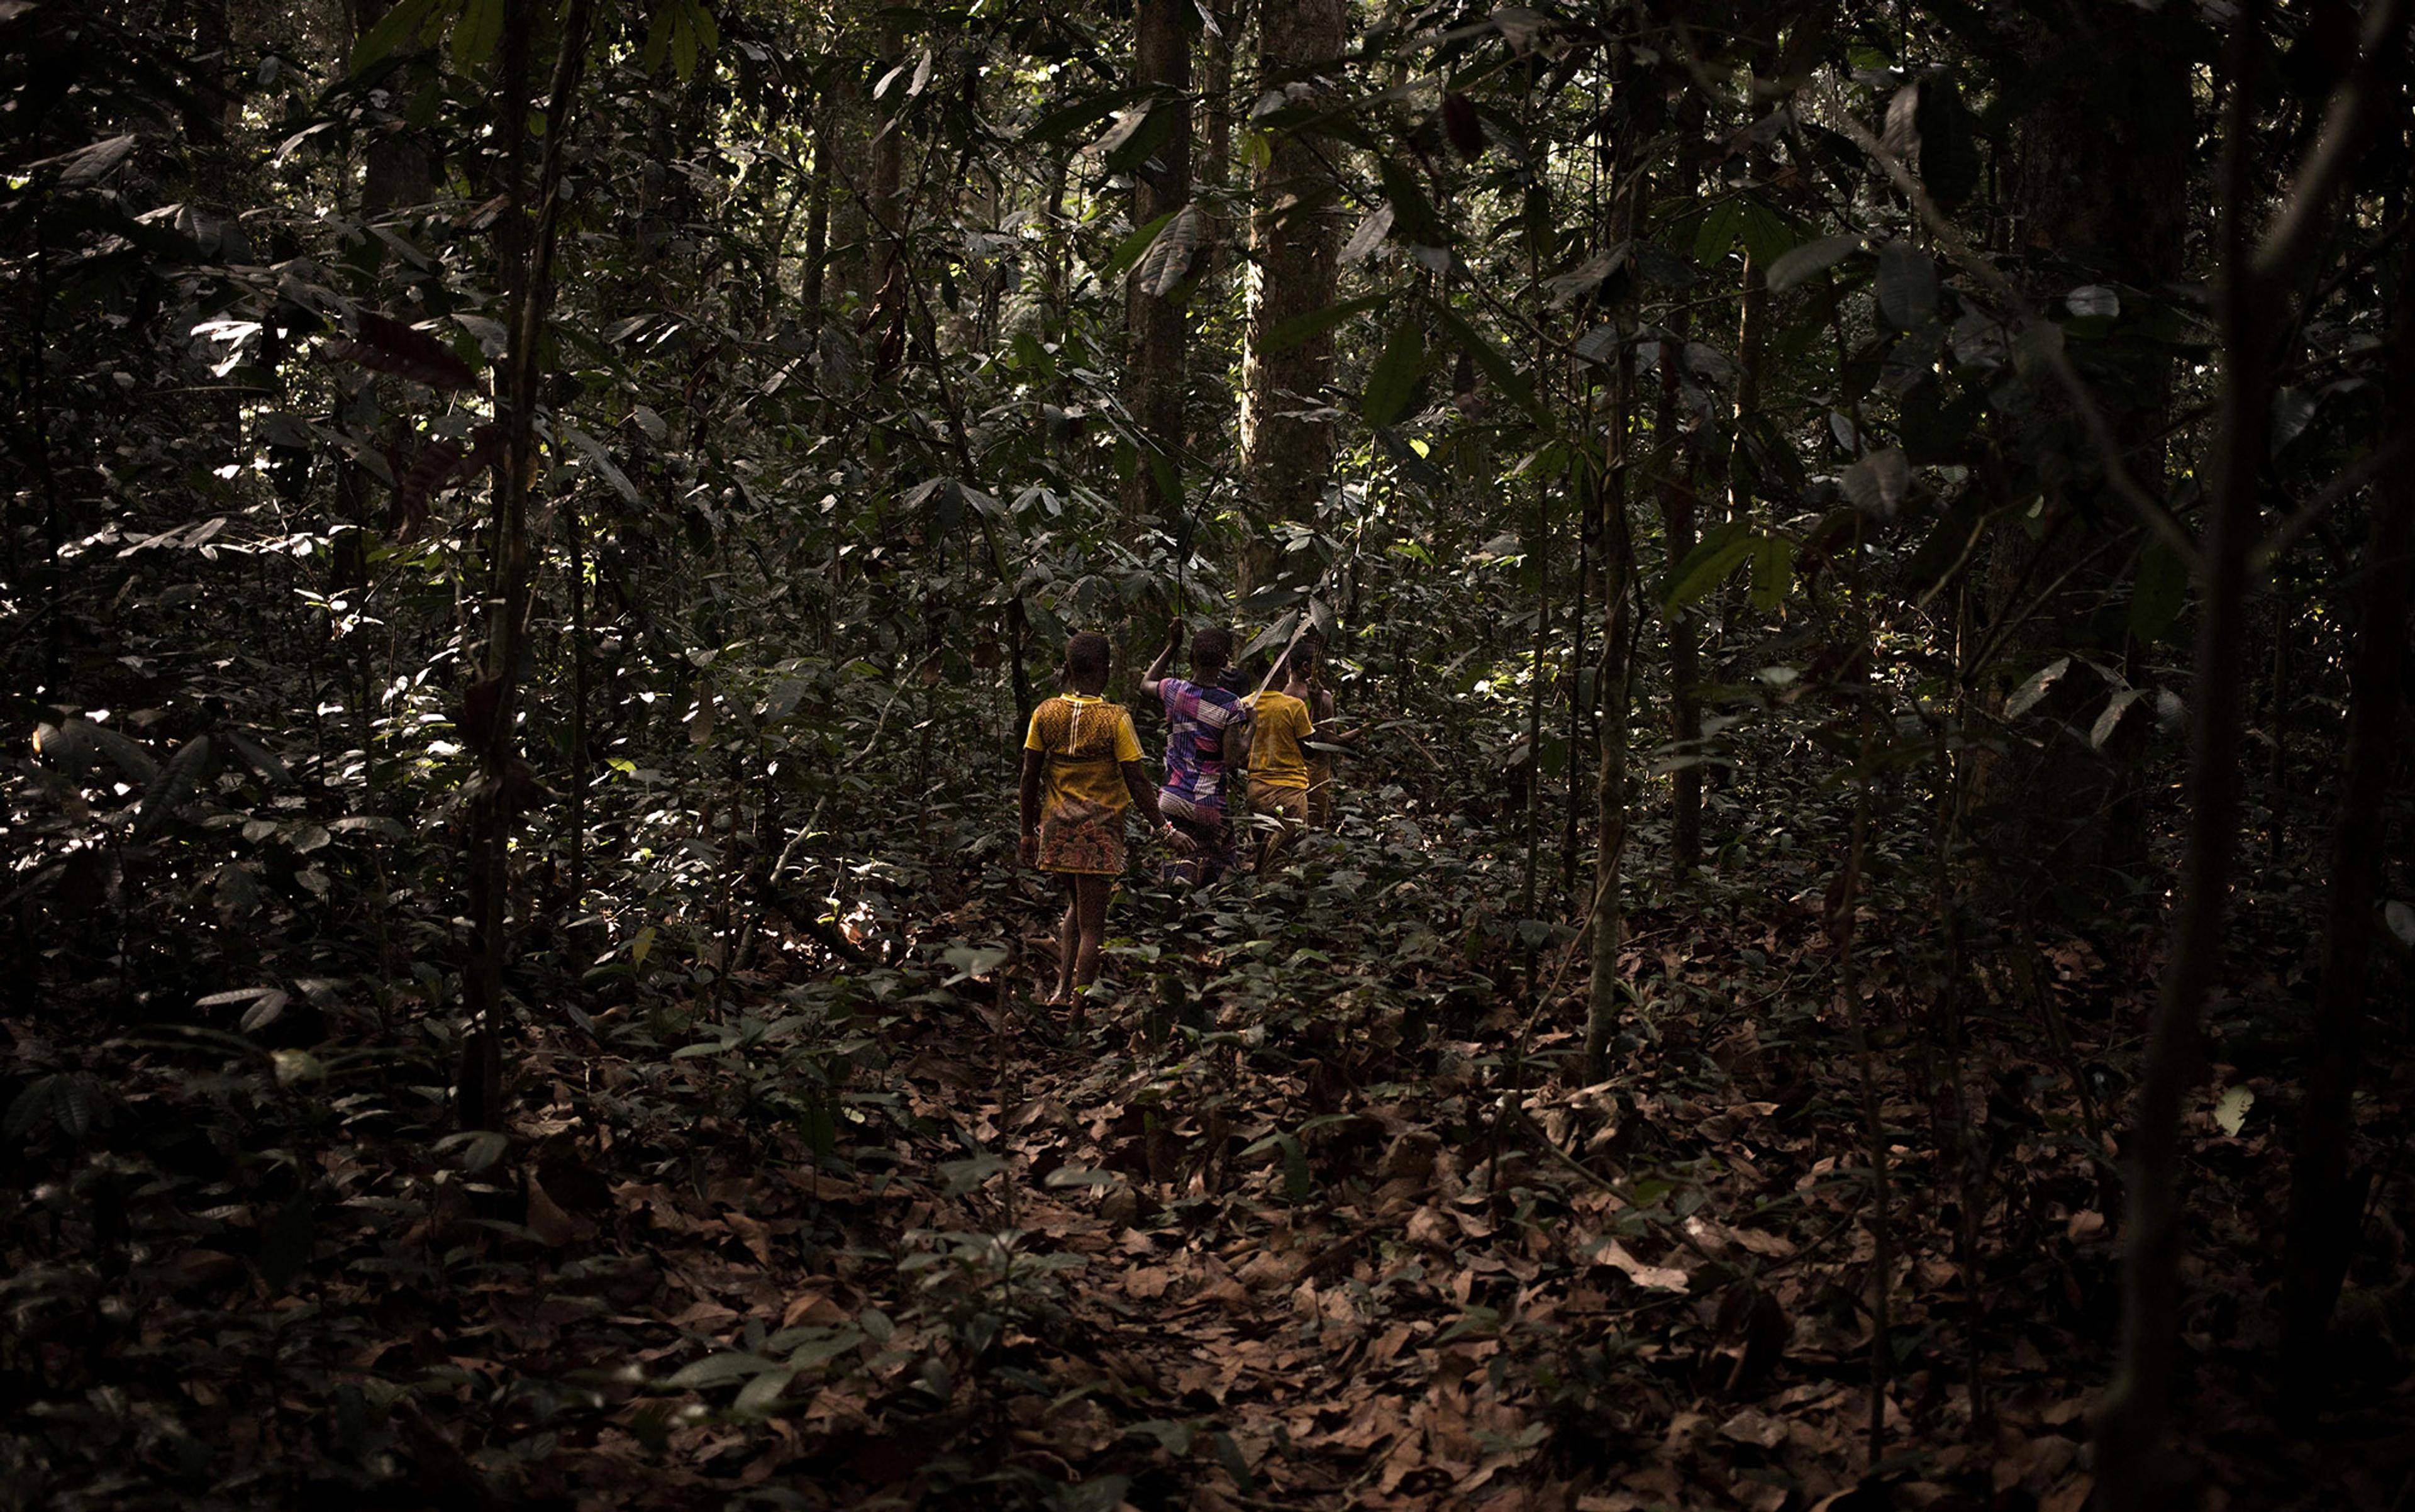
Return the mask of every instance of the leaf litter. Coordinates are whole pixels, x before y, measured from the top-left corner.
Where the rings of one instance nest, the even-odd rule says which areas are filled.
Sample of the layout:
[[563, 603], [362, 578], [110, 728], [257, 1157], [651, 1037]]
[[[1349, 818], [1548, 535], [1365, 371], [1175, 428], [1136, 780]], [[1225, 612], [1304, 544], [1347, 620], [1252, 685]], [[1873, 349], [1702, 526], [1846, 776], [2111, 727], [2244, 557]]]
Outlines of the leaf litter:
[[[18, 1198], [6, 1289], [17, 1379], [38, 1383], [11, 1457], [77, 1489], [54, 1505], [238, 1505], [260, 1495], [402, 1494], [470, 1505], [587, 1507], [898, 1505], [1571, 1508], [2079, 1505], [2089, 1397], [2074, 1360], [2103, 1358], [2116, 1310], [2104, 1158], [2074, 1064], [2135, 1009], [2138, 972], [2056, 946], [2048, 988], [2078, 1008], [2061, 1050], [1998, 1020], [1958, 1070], [1894, 1057], [1881, 1091], [1899, 1210], [1883, 1462], [1868, 1464], [1870, 1183], [1826, 978], [1818, 876], [1791, 902], [1743, 891], [1639, 909], [1620, 965], [1636, 990], [1611, 1079], [1570, 1085], [1579, 1010], [1543, 1014], [1530, 1040], [1517, 936], [1488, 909], [1481, 833], [1443, 840], [1354, 816], [1351, 848], [1312, 852], [1293, 878], [1188, 904], [1145, 889], [1124, 901], [1123, 1000], [1076, 1031], [1029, 1007], [1042, 947], [965, 954], [966, 938], [1012, 938], [1042, 905], [1024, 879], [982, 883], [882, 949], [881, 966], [767, 967], [716, 1013], [698, 1001], [622, 1002], [577, 1025], [534, 1025], [508, 1142], [441, 1141], [424, 1073], [411, 1067], [300, 1086], [263, 1058], [117, 1040], [75, 1070], [29, 1022], [9, 1022], [22, 1063], [46, 1069], [31, 1138], [107, 1137], [67, 1190]], [[2271, 1201], [2272, 1176], [2252, 1077], [2230, 1069], [2198, 1115], [2208, 1180], [2232, 1203]], [[2252, 1425], [2253, 1317], [2199, 1316], [2198, 1421]], [[1917, 1012], [1914, 965], [1874, 943], [1859, 978], [1882, 1025]], [[2247, 1433], [2201, 1451], [2250, 1484], [2274, 1441]], [[2252, 1267], [2250, 1229], [2219, 1221], [2205, 1265]]]

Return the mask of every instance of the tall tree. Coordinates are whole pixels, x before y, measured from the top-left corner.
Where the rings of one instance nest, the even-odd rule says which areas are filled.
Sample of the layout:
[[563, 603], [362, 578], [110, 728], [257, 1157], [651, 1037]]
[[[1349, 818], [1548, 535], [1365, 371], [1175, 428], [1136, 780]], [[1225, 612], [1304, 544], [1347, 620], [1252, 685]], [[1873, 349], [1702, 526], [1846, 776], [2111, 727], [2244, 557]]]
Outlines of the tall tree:
[[[1336, 286], [1338, 236], [1331, 210], [1336, 197], [1332, 142], [1316, 127], [1318, 112], [1334, 104], [1329, 72], [1339, 62], [1349, 15], [1343, 0], [1298, 0], [1262, 7], [1258, 42], [1262, 94], [1285, 97], [1284, 120], [1271, 127], [1254, 178], [1250, 308], [1239, 428], [1251, 502], [1267, 520], [1312, 521], [1334, 454], [1332, 422], [1319, 413], [1333, 367], [1331, 332], [1302, 334], [1294, 322], [1332, 304]], [[1275, 576], [1279, 568], [1270, 548], [1261, 547], [1244, 559], [1243, 578], [1253, 583]]]
[[1122, 492], [1127, 513], [1164, 517], [1179, 503], [1187, 380], [1188, 297], [1193, 264], [1205, 242], [1203, 214], [1192, 202], [1191, 7], [1187, 0], [1142, 0], [1136, 20], [1134, 83], [1146, 95], [1149, 132], [1162, 142], [1134, 173], [1134, 220], [1144, 226], [1168, 217], [1152, 246], [1133, 269], [1126, 288], [1131, 352], [1126, 373], [1125, 401], [1140, 434], [1137, 454]]

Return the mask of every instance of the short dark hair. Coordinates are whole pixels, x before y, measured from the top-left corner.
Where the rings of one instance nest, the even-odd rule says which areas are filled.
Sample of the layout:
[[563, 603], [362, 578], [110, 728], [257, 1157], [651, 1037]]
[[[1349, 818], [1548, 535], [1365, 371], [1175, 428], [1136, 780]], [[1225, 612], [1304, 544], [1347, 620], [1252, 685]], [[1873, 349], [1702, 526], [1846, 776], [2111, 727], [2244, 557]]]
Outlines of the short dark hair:
[[1230, 631], [1221, 626], [1211, 626], [1196, 632], [1192, 639], [1192, 658], [1193, 666], [1200, 669], [1222, 669], [1230, 664], [1233, 637]]
[[1075, 680], [1102, 679], [1108, 674], [1111, 661], [1111, 646], [1107, 637], [1099, 632], [1080, 632], [1068, 638], [1065, 653], [1066, 675]]

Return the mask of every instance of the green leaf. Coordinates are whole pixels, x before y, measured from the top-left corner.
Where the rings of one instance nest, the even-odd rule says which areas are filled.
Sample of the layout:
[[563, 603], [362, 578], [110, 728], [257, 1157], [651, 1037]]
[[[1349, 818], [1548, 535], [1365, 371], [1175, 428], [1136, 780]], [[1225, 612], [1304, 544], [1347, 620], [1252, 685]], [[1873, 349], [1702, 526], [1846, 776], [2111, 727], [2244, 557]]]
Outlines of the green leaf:
[[2213, 1120], [2225, 1134], [2235, 1138], [2241, 1134], [2248, 1113], [2256, 1100], [2252, 1089], [2243, 1085], [2235, 1085], [2227, 1090], [2218, 1100], [2213, 1112]]
[[1550, 423], [1526, 378], [1519, 372], [1508, 357], [1446, 305], [1436, 304], [1431, 307], [1438, 323], [1471, 357], [1491, 382], [1539, 424], [1547, 427]]
[[671, 59], [676, 77], [682, 82], [688, 81], [694, 74], [698, 59], [698, 46], [695, 24], [696, 7], [692, 0], [678, 4], [670, 38]]
[[1102, 155], [1102, 165], [1109, 172], [1131, 172], [1142, 167], [1171, 141], [1185, 120], [1181, 111], [1165, 107], [1166, 101], [1161, 97], [1142, 104], [1091, 149]]
[[1299, 621], [1297, 610], [1281, 617], [1253, 638], [1234, 659], [1237, 664], [1244, 664], [1262, 652], [1276, 650], [1287, 645]]
[[178, 750], [158, 782], [147, 789], [129, 838], [136, 844], [143, 844], [156, 836], [177, 809], [192, 795], [208, 762], [213, 742], [207, 734], [196, 736]]
[[1026, 144], [1036, 145], [1060, 142], [1087, 129], [1132, 101], [1135, 97], [1132, 91], [1125, 89], [1105, 92], [1078, 99], [1050, 112], [1026, 130], [1020, 140]]
[[1155, 217], [1137, 229], [1121, 243], [1100, 269], [1099, 276], [1102, 282], [1119, 276], [1133, 265], [1152, 246], [1162, 230], [1180, 213], [1178, 209]]
[[2392, 900], [2385, 905], [2384, 917], [2386, 926], [2401, 945], [2410, 950], [2415, 950], [2415, 907], [2403, 901]]
[[1746, 202], [1739, 198], [1731, 198], [1714, 204], [1705, 213], [1696, 234], [1692, 251], [1696, 262], [1708, 265], [1725, 257], [1740, 237], [1747, 211]]
[[1313, 1178], [1302, 1145], [1296, 1136], [1285, 1132], [1276, 1137], [1282, 1155], [1287, 1196], [1294, 1205], [1305, 1204], [1312, 1197], [1314, 1190]]
[[987, 975], [1009, 959], [1012, 952], [1008, 948], [1000, 946], [957, 946], [947, 949], [942, 957], [956, 972], [942, 984], [952, 986], [970, 979]]
[[1371, 371], [1362, 398], [1361, 412], [1369, 426], [1381, 427], [1392, 424], [1410, 398], [1425, 367], [1425, 347], [1421, 318], [1414, 311], [1396, 328]]
[[796, 1376], [792, 1370], [771, 1370], [755, 1376], [738, 1395], [732, 1405], [733, 1411], [743, 1415], [769, 1415]]
[[1731, 573], [1756, 550], [1748, 520], [1732, 519], [1706, 533], [1672, 572], [1660, 600], [1664, 615], [1672, 615], [1705, 596], [1724, 582]]
[[1764, 270], [1797, 243], [1797, 232], [1783, 217], [1762, 202], [1749, 202], [1738, 232], [1739, 237], [1756, 265]]
[[1939, 307], [1939, 283], [1935, 263], [1928, 253], [1902, 240], [1890, 240], [1880, 248], [1876, 288], [1881, 312], [1898, 329], [1912, 331], [1935, 318]]
[[627, 502], [634, 504], [642, 503], [642, 496], [634, 484], [617, 465], [600, 442], [578, 427], [564, 424], [560, 428], [562, 440], [568, 442], [579, 455], [589, 470], [604, 480]]
[[1261, 355], [1274, 355], [1302, 345], [1329, 331], [1357, 315], [1377, 307], [1388, 301], [1388, 295], [1371, 295], [1329, 306], [1279, 322], [1268, 331], [1260, 346]]
[[1183, 205], [1164, 226], [1134, 265], [1132, 283], [1144, 294], [1164, 299], [1190, 276], [1205, 229], [1205, 218], [1195, 202]]
[[1380, 163], [1379, 172], [1386, 199], [1392, 213], [1390, 234], [1395, 240], [1413, 245], [1448, 247], [1450, 239], [1435, 213], [1418, 174], [1404, 163], [1388, 157]]
[[1886, 521], [1895, 518], [1912, 493], [1915, 480], [1908, 460], [1899, 447], [1887, 447], [1863, 457], [1846, 469], [1838, 481], [1850, 501], [1866, 513]]
[[2145, 696], [2146, 690], [2123, 687], [2115, 693], [2092, 727], [2090, 741], [2092, 747], [2100, 751], [2114, 732], [2130, 708]]
[[1395, 213], [1389, 205], [1383, 205], [1369, 213], [1342, 248], [1337, 259], [1339, 263], [1345, 266], [1362, 259], [1384, 243], [1395, 220]]
[[1750, 601], [1756, 610], [1771, 613], [1778, 607], [1792, 586], [1793, 563], [1796, 548], [1794, 542], [1783, 536], [1767, 535], [1756, 538], [1753, 544]]
[[444, 1154], [458, 1148], [462, 1153], [460, 1169], [470, 1174], [483, 1171], [495, 1164], [508, 1148], [508, 1137], [502, 1132], [490, 1130], [467, 1130], [445, 1136], [436, 1141], [432, 1147], [436, 1153]]
[[434, 17], [449, 15], [458, 0], [403, 0], [386, 12], [355, 45], [348, 67], [351, 73], [358, 76], [388, 56], [416, 34]]
[[1858, 233], [1848, 232], [1828, 236], [1795, 247], [1771, 262], [1765, 276], [1768, 290], [1773, 293], [1783, 292], [1811, 277], [1831, 267], [1861, 249], [1864, 241]]
[[656, 10], [651, 20], [640, 55], [640, 70], [651, 76], [661, 67], [668, 50], [678, 7], [677, 0], [671, 0]]
[[492, 55], [502, 33], [507, 0], [465, 0], [464, 8], [453, 30], [450, 44], [457, 67], [465, 70], [484, 66]]
[[2151, 544], [2139, 558], [2129, 612], [2129, 626], [2132, 634], [2144, 644], [2160, 640], [2178, 620], [2183, 608], [2190, 578], [2187, 565], [2166, 546], [2159, 542]]
[[2068, 671], [2073, 658], [2066, 656], [2054, 661], [2024, 681], [2007, 700], [2003, 715], [2007, 720], [2018, 718], [2042, 701], [2054, 683]]
[[707, 1389], [781, 1370], [779, 1363], [760, 1355], [744, 1352], [724, 1352], [692, 1362], [667, 1379], [663, 1384], [672, 1389]]

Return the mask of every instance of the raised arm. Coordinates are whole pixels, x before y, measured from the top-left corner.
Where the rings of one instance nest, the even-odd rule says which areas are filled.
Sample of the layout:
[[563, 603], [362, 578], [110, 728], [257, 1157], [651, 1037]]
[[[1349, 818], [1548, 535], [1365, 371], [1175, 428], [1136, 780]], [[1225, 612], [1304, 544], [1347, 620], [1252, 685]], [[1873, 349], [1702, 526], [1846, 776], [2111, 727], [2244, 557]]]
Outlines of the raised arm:
[[1182, 628], [1182, 621], [1178, 618], [1169, 623], [1166, 639], [1162, 649], [1144, 675], [1141, 684], [1142, 691], [1147, 696], [1155, 697], [1161, 696], [1161, 686], [1168, 666], [1179, 645]]

